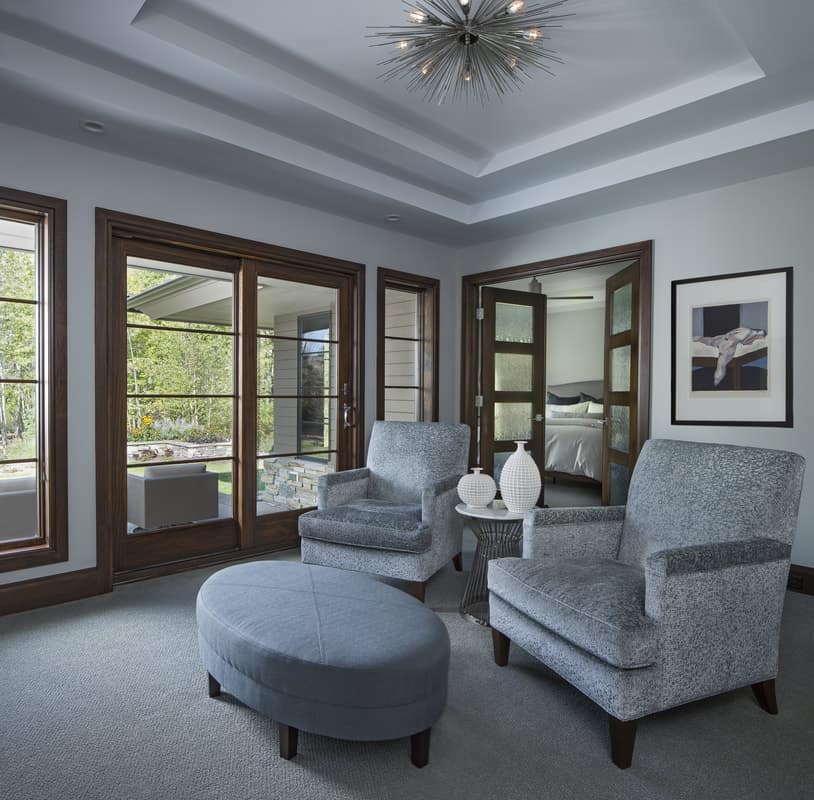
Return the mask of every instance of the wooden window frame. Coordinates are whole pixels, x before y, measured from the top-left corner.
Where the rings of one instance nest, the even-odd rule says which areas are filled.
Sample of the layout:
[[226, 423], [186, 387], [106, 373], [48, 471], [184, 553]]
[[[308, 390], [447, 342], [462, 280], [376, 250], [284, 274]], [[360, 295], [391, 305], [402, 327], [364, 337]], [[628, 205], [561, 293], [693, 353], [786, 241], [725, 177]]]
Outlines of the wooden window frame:
[[439, 351], [440, 329], [440, 279], [379, 267], [377, 273], [377, 405], [376, 420], [385, 419], [385, 330], [386, 290], [391, 289], [414, 292], [418, 295], [419, 349], [419, 421], [437, 421], [439, 417]]
[[66, 561], [68, 557], [67, 424], [67, 205], [66, 200], [0, 187], [0, 216], [37, 224], [41, 257], [37, 267], [38, 295], [41, 310], [38, 320], [40, 338], [44, 345], [38, 355], [38, 376], [39, 390], [37, 427], [38, 493], [38, 537], [0, 545], [0, 572], [14, 571]]

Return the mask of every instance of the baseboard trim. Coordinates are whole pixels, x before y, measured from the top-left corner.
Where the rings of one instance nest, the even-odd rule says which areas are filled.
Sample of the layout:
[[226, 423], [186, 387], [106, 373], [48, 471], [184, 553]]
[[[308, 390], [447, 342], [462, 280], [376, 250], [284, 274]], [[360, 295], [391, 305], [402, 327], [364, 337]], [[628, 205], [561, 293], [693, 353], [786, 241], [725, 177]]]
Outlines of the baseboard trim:
[[809, 595], [814, 595], [814, 568], [792, 564], [790, 568], [788, 586], [789, 590]]
[[268, 555], [286, 550], [299, 548], [299, 541], [298, 537], [296, 541], [286, 542], [273, 546], [264, 545], [253, 548], [223, 552], [165, 563], [157, 565], [113, 573], [113, 585], [120, 585], [207, 567], [239, 562], [252, 559], [264, 555]]
[[94, 567], [13, 583], [0, 585], [0, 616], [86, 598], [109, 591], [99, 569]]

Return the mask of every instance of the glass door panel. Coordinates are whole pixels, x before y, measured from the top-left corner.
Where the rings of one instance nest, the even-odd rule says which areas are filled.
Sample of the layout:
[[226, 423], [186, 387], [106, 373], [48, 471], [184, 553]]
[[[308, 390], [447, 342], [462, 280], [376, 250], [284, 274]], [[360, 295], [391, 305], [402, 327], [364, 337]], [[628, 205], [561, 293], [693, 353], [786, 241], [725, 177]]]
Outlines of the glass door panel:
[[339, 415], [339, 350], [344, 343], [338, 339], [339, 289], [260, 275], [257, 285], [257, 325], [258, 347], [257, 380], [257, 516], [263, 516], [315, 507], [317, 502], [317, 484], [320, 475], [335, 471], [337, 467]]
[[126, 350], [127, 532], [129, 536], [192, 525], [211, 520], [234, 520], [235, 514], [233, 491], [235, 464], [234, 439], [236, 404], [235, 384], [234, 279], [232, 274], [188, 264], [144, 258], [134, 255], [127, 257], [126, 283], [127, 311], [125, 338]]

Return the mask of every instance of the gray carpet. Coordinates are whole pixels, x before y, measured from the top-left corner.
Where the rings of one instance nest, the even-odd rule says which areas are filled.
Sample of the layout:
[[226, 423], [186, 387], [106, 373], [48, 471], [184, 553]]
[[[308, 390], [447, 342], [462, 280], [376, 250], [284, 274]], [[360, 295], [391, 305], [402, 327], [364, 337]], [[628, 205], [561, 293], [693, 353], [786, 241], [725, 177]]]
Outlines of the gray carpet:
[[600, 710], [526, 654], [514, 648], [509, 667], [501, 670], [492, 663], [489, 631], [466, 621], [453, 612], [466, 576], [447, 569], [430, 583], [427, 600], [440, 612], [453, 640], [449, 706], [433, 732], [430, 766], [418, 771], [409, 762], [407, 741], [353, 744], [302, 734], [298, 758], [289, 763], [278, 759], [275, 725], [227, 697], [210, 701], [196, 650], [194, 598], [209, 569], [125, 586], [110, 595], [0, 619], [0, 673], [3, 685], [0, 725], [0, 796], [5, 800], [128, 800], [138, 798], [177, 800], [245, 800], [371, 798], [467, 798], [623, 798], [649, 800], [673, 798], [802, 798], [810, 795], [814, 773], [814, 700], [811, 666], [814, 661], [814, 597], [787, 595], [779, 687], [780, 717], [772, 718], [759, 710], [747, 689], [649, 718], [641, 723], [633, 768], [623, 773], [610, 764], [605, 718]]

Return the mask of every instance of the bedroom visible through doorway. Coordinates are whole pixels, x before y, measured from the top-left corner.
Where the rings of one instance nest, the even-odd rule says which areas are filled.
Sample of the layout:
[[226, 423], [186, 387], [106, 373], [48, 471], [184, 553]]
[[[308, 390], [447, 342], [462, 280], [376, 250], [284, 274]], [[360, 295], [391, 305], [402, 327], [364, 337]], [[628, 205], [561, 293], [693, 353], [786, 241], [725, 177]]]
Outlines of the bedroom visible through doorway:
[[554, 507], [625, 503], [629, 477], [641, 446], [649, 433], [650, 247], [647, 243], [622, 249], [614, 258], [608, 250], [595, 260], [588, 254], [573, 265], [567, 260], [528, 265], [464, 278], [464, 300], [475, 303], [475, 330], [470, 330], [477, 357], [464, 360], [464, 404], [471, 398], [474, 409], [462, 407], [462, 418], [479, 431], [472, 459], [499, 482], [501, 471], [517, 440], [525, 440], [545, 480], [539, 503]]

